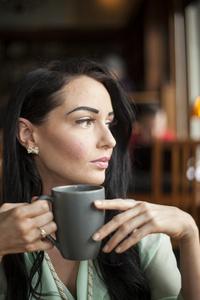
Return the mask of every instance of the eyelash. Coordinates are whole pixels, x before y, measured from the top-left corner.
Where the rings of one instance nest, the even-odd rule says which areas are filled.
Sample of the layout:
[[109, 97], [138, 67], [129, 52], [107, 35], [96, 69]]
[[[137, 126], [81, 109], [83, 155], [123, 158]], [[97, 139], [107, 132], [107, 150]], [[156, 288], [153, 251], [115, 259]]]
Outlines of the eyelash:
[[118, 124], [118, 120], [114, 118], [113, 121], [110, 122], [110, 127], [113, 127], [117, 125]]
[[[84, 127], [84, 128], [89, 127], [93, 124], [92, 123], [97, 119], [88, 118], [86, 119], [84, 119], [76, 120], [76, 123], [81, 125]], [[89, 123], [91, 124], [87, 124], [86, 126], [83, 126], [84, 124], [85, 123]]]
[[[84, 119], [76, 120], [76, 124], [84, 125], [82, 124], [86, 123], [90, 123], [91, 124], [86, 124], [86, 126], [83, 126], [84, 128], [89, 127], [93, 124], [92, 123], [97, 119], [88, 118]], [[115, 126], [117, 124], [117, 120], [115, 119], [112, 121], [110, 121], [106, 123], [107, 127], [110, 129], [111, 126]]]

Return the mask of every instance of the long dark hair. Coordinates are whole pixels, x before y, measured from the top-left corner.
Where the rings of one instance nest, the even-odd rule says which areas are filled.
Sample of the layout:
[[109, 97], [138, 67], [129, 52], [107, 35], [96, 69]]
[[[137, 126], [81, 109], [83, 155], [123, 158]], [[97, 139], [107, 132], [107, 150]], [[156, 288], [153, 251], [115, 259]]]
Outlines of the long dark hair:
[[[43, 68], [38, 69], [29, 73], [21, 79], [10, 98], [4, 130], [3, 163], [3, 203], [10, 202], [30, 202], [31, 197], [42, 194], [42, 183], [40, 177], [33, 160], [33, 156], [28, 155], [25, 148], [21, 146], [16, 137], [19, 117], [25, 118], [35, 125], [40, 125], [47, 121], [49, 113], [63, 102], [58, 92], [70, 81], [82, 75], [88, 76], [102, 83], [110, 94], [116, 120], [116, 125], [111, 128], [112, 133], [117, 143], [112, 156], [106, 175], [106, 179], [104, 183], [107, 199], [118, 198], [125, 198], [130, 174], [130, 167], [128, 147], [132, 128], [133, 113], [128, 103], [124, 92], [119, 82], [112, 76], [110, 71], [103, 64], [89, 60], [85, 58], [75, 59], [60, 62], [56, 61]], [[109, 254], [105, 254], [101, 252], [95, 262], [95, 266], [101, 278], [107, 286], [111, 299], [119, 300], [128, 299], [150, 299], [150, 289], [140, 266], [140, 262], [137, 245], [132, 247], [124, 253], [119, 255], [113, 251]], [[41, 299], [41, 294], [36, 292], [36, 286], [41, 286], [40, 282], [42, 271], [41, 263], [43, 255], [39, 253], [33, 255], [34, 263], [30, 275], [27, 274], [23, 254], [4, 255], [3, 260], [7, 282], [7, 300], [15, 299], [20, 300], [28, 299], [30, 295], [36, 299]], [[119, 211], [108, 211], [106, 215], [106, 221], [110, 220]], [[32, 279], [36, 272], [38, 273], [38, 281], [36, 285], [32, 287]], [[106, 239], [102, 244], [102, 246], [106, 243]]]

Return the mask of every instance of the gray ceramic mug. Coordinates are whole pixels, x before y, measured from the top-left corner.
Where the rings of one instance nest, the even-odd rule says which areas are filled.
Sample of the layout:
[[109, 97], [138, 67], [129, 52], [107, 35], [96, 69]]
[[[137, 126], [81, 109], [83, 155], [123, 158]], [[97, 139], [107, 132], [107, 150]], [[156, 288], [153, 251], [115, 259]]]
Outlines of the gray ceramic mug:
[[92, 185], [70, 185], [66, 186], [61, 186], [52, 188], [51, 196], [47, 195], [40, 195], [37, 200], [45, 199], [50, 201], [52, 205], [54, 220], [57, 225], [56, 240], [49, 235], [47, 237], [59, 250], [64, 258], [70, 260], [87, 260], [96, 258], [100, 250], [101, 242], [93, 241], [92, 236], [99, 228], [103, 226], [105, 219], [105, 211], [96, 209], [93, 203], [96, 200], [100, 200], [105, 199], [105, 192], [104, 187]]

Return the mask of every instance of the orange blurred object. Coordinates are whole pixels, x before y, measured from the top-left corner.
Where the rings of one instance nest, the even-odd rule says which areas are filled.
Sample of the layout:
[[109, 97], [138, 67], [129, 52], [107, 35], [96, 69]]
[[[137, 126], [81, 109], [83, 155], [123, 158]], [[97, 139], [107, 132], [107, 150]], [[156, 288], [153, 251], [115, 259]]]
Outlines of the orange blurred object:
[[200, 96], [198, 96], [194, 103], [192, 110], [192, 116], [196, 116], [200, 117]]

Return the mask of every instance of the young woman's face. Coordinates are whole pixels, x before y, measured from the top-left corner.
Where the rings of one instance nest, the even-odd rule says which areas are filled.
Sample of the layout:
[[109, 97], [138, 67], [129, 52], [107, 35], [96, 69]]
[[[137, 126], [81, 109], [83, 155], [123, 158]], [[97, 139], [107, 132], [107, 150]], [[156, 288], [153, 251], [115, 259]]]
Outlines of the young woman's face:
[[113, 148], [116, 144], [115, 140], [110, 131], [109, 127], [114, 118], [113, 110], [109, 94], [103, 85], [97, 81], [86, 76], [82, 76], [74, 79], [64, 87], [61, 93], [63, 100], [63, 104], [52, 111], [49, 117], [47, 124], [43, 126], [36, 127], [36, 142], [40, 150], [39, 154], [35, 157], [37, 166], [42, 179], [44, 189], [43, 192], [48, 191], [54, 186], [70, 184], [102, 184], [105, 178], [105, 172], [108, 167]]

